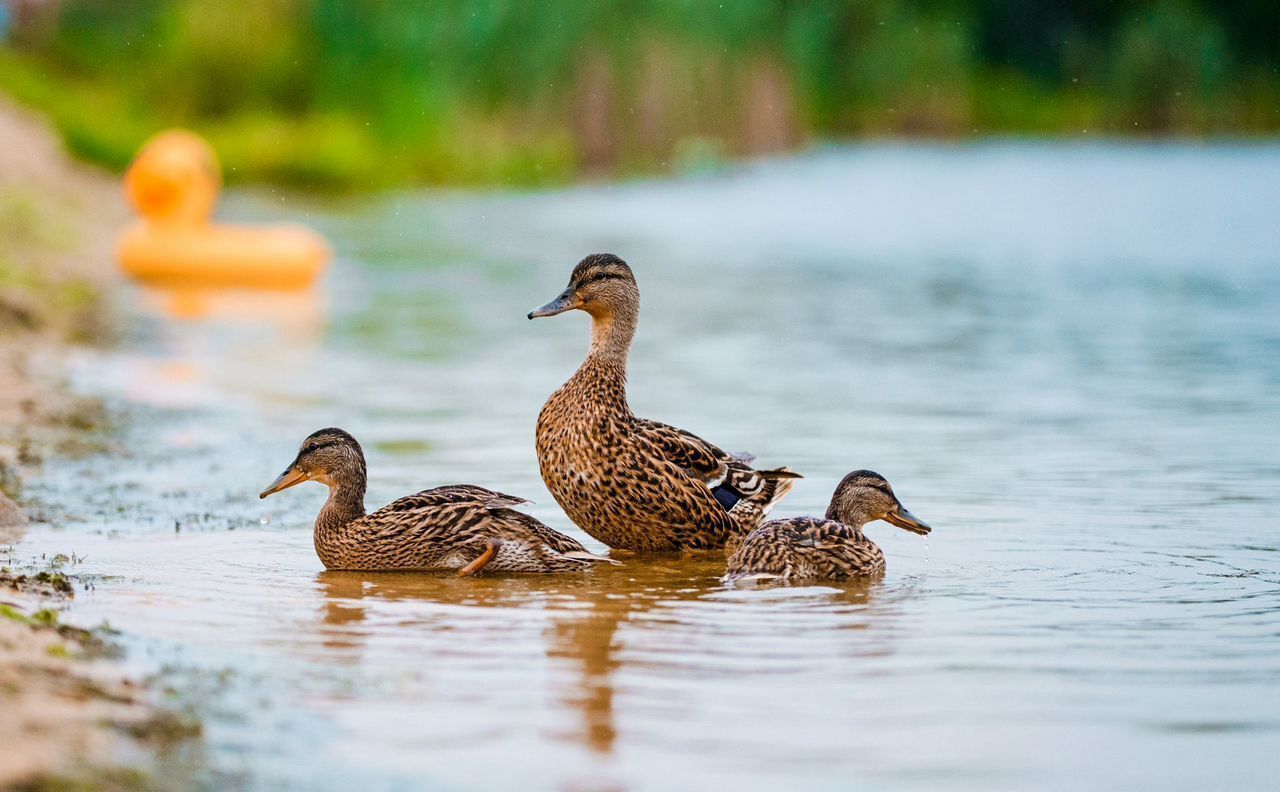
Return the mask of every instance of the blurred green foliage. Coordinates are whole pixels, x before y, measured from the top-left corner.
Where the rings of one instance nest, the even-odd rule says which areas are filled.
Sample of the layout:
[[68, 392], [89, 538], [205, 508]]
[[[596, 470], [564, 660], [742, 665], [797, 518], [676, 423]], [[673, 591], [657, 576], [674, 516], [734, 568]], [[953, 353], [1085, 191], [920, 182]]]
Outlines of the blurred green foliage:
[[811, 139], [874, 135], [1073, 134], [1272, 134], [1280, 129], [1280, 19], [1273, 0], [745, 0], [713, 4], [699, 0], [487, 0], [64, 0], [41, 4], [14, 19], [7, 46], [0, 48], [0, 87], [49, 114], [75, 153], [119, 169], [148, 135], [169, 125], [186, 125], [210, 137], [233, 181], [259, 180], [338, 188], [372, 188], [409, 182], [534, 184], [563, 181], [588, 171], [613, 173], [673, 169], [714, 156], [768, 153]]

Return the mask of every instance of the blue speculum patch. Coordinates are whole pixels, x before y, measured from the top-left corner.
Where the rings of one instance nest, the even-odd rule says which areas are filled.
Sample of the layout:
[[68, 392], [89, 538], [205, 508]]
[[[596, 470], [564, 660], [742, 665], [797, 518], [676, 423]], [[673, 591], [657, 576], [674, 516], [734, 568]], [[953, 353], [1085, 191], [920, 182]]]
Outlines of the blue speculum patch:
[[742, 498], [737, 492], [727, 485], [720, 485], [712, 490], [714, 496], [717, 501], [726, 511], [730, 510]]

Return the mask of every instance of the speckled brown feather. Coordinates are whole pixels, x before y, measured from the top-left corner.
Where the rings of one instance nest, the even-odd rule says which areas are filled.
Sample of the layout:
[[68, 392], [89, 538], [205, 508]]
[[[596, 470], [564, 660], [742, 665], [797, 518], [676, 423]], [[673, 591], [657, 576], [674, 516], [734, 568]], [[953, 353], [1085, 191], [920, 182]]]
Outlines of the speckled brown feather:
[[[684, 430], [633, 416], [626, 399], [626, 359], [638, 315], [638, 294], [629, 268], [614, 256], [588, 256], [576, 267], [563, 299], [574, 298], [593, 318], [592, 346], [579, 370], [547, 400], [537, 420], [536, 442], [542, 479], [567, 515], [588, 534], [612, 547], [646, 551], [720, 548], [734, 531], [744, 534], [756, 526], [771, 507], [786, 494], [797, 475], [785, 469], [757, 472], [740, 456], [732, 455]], [[725, 484], [733, 487], [741, 498], [728, 509], [715, 499], [713, 488]]]
[[799, 517], [767, 522], [748, 535], [741, 545], [729, 558], [726, 577], [731, 580], [749, 576], [774, 577], [781, 579], [836, 579], [880, 574], [886, 569], [882, 550], [858, 528], [832, 520], [810, 517]]

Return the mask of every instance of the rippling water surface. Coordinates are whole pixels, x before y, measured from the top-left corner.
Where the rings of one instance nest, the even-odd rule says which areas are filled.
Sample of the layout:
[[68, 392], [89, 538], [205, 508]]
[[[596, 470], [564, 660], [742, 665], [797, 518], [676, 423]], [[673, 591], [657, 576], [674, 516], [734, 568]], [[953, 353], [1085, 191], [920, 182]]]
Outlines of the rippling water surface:
[[[115, 403], [124, 421], [111, 454], [49, 466], [36, 492], [54, 517], [17, 547], [19, 557], [76, 551], [95, 590], [76, 597], [67, 619], [116, 626], [140, 670], [167, 669], [164, 679], [198, 703], [206, 724], [205, 783], [220, 788], [850, 789], [1273, 788], [1280, 762], [1280, 149], [1273, 147], [990, 146], [839, 149], [700, 179], [518, 195], [425, 194], [311, 207], [240, 195], [234, 214], [308, 216], [334, 243], [339, 257], [319, 296], [276, 301], [131, 293], [132, 331], [122, 347], [78, 361], [78, 385]], [[474, 579], [323, 572], [310, 544], [323, 489], [310, 484], [261, 502], [256, 497], [314, 428], [342, 425], [362, 440], [370, 458], [370, 508], [431, 485], [470, 481], [535, 499], [532, 514], [577, 536], [538, 478], [532, 428], [543, 399], [579, 365], [588, 325], [581, 313], [530, 324], [524, 312], [558, 293], [579, 257], [601, 249], [621, 253], [635, 268], [644, 300], [629, 382], [633, 408], [807, 475], [775, 514], [819, 513], [842, 474], [863, 466], [885, 474], [909, 508], [936, 527], [927, 540], [878, 522], [867, 529], [889, 556], [887, 576], [869, 583], [725, 590], [717, 557], [638, 559], [576, 577]]]

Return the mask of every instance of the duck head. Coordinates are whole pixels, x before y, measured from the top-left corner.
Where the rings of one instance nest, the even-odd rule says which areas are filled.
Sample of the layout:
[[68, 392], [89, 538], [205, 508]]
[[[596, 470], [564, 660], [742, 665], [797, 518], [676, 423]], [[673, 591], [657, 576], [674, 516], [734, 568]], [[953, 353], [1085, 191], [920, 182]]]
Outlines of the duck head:
[[860, 527], [868, 522], [881, 519], [917, 534], [924, 535], [930, 533], [931, 527], [915, 516], [903, 506], [884, 477], [877, 473], [867, 470], [856, 470], [845, 476], [836, 489], [825, 517], [853, 526]]
[[617, 313], [634, 315], [638, 309], [639, 293], [633, 273], [625, 261], [613, 254], [601, 253], [587, 256], [574, 268], [567, 287], [553, 300], [529, 312], [528, 319], [554, 316], [570, 310], [583, 310], [597, 319], [609, 317]]
[[331, 491], [342, 490], [358, 491], [362, 496], [366, 481], [366, 464], [360, 444], [349, 433], [337, 428], [326, 428], [312, 433], [302, 443], [293, 462], [260, 494], [260, 499], [305, 481], [317, 481], [330, 487]]

